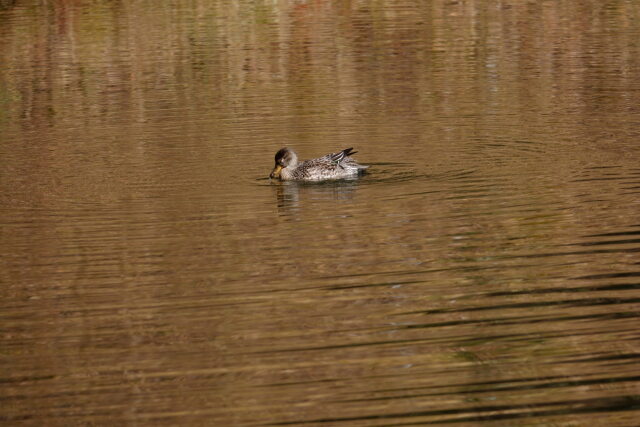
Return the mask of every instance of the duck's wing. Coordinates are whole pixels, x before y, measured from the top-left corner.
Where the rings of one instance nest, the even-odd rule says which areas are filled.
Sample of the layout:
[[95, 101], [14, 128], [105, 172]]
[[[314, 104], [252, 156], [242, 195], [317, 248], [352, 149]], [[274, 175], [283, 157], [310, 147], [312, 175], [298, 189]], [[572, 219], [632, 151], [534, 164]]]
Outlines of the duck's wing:
[[357, 153], [355, 150], [354, 152], [352, 147], [343, 150], [339, 152], [328, 155], [329, 158], [332, 163], [340, 163], [344, 158]]
[[338, 179], [352, 176], [363, 172], [368, 166], [358, 164], [350, 155], [356, 154], [351, 147], [339, 152], [328, 154], [322, 157], [304, 161], [298, 165], [292, 173], [293, 179], [306, 180]]
[[348, 148], [340, 152], [329, 155], [333, 165], [340, 166], [343, 170], [345, 166], [352, 169], [354, 168], [358, 170], [359, 172], [363, 171], [369, 167], [368, 165], [361, 165], [354, 159], [350, 156], [357, 153], [356, 151], [353, 151], [353, 148]]

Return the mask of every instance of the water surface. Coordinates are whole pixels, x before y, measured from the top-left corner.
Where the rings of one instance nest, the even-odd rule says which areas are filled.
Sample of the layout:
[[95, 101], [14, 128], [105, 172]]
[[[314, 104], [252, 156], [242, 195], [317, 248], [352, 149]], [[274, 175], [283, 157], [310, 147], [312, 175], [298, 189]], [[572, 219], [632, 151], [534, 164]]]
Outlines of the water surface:
[[[596, 2], [442, 1], [263, 2], [175, 1], [86, 2], [18, 0], [0, 2], [0, 400], [0, 419], [8, 425], [422, 425], [551, 425], [634, 426], [640, 415], [640, 106], [640, 7], [633, 1]], [[358, 180], [314, 184], [280, 183], [267, 180], [276, 150], [287, 145], [307, 159], [352, 146], [371, 173]]]

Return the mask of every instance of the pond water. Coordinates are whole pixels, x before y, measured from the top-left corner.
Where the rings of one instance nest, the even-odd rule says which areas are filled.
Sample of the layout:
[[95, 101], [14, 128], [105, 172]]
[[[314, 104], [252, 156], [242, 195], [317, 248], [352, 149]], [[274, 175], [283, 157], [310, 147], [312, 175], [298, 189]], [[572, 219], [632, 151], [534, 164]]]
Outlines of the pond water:
[[[556, 2], [445, 0], [421, 1], [248, 1], [184, 0], [158, 1], [3, 0], [0, 7], [0, 419], [8, 425], [378, 425], [637, 426], [640, 407], [640, 6], [635, 0]], [[268, 180], [276, 150], [289, 145], [304, 159], [355, 146], [357, 160], [372, 167], [362, 179], [314, 184], [281, 183]]]

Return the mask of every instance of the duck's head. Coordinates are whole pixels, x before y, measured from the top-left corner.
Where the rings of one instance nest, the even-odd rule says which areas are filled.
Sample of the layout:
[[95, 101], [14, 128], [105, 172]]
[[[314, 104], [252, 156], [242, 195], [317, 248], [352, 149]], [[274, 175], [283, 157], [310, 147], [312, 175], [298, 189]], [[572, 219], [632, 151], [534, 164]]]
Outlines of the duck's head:
[[275, 158], [275, 165], [270, 175], [270, 178], [280, 178], [281, 173], [282, 169], [289, 167], [296, 168], [298, 161], [296, 153], [287, 147], [281, 149], [276, 153]]

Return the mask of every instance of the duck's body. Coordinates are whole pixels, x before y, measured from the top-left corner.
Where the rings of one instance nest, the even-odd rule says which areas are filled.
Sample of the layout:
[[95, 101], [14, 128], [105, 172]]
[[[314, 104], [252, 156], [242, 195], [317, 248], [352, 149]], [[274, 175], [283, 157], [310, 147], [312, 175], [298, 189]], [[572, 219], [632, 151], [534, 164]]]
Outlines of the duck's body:
[[322, 157], [301, 162], [298, 162], [296, 153], [292, 150], [285, 147], [278, 151], [275, 156], [275, 166], [270, 175], [271, 178], [278, 178], [282, 180], [316, 181], [342, 179], [355, 177], [364, 172], [369, 166], [361, 165], [349, 156], [355, 154], [352, 147], [336, 153], [328, 154]]

